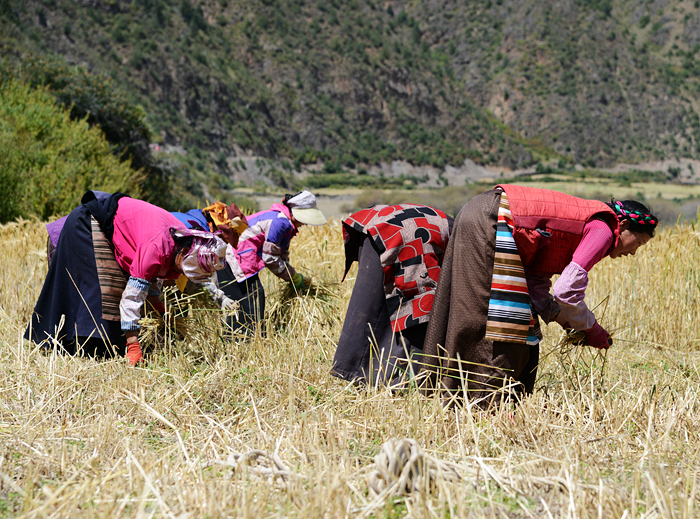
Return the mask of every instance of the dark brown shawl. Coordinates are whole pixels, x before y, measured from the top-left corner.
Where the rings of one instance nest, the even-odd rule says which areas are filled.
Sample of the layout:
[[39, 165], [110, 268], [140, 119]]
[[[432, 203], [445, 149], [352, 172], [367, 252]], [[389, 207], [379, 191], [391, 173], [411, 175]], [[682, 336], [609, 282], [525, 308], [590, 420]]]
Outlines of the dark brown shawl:
[[426, 391], [440, 390], [447, 399], [464, 397], [463, 388], [471, 400], [478, 400], [480, 406], [485, 407], [500, 400], [500, 390], [505, 386], [519, 391], [532, 392], [539, 348], [535, 346], [524, 346], [492, 341], [485, 339], [487, 319], [496, 244], [496, 231], [500, 191], [490, 191], [474, 197], [460, 212], [455, 221], [450, 241], [444, 259], [424, 344], [424, 370]]

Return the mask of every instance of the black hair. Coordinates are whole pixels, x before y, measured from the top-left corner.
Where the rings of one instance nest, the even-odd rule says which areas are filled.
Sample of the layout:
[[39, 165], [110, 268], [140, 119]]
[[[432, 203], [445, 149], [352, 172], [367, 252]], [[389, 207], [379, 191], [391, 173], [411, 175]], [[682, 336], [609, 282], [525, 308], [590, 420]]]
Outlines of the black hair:
[[175, 228], [170, 228], [170, 233], [174, 241], [175, 245], [175, 252], [174, 257], [181, 253], [184, 249], [188, 249], [192, 247], [193, 241], [193, 236], [175, 236], [176, 230]]
[[218, 228], [216, 223], [213, 219], [209, 211], [203, 211], [203, 215], [204, 215], [207, 222], [207, 223], [211, 225], [210, 229], [204, 229], [202, 230], [208, 231], [212, 231], [210, 230], [216, 231]]
[[615, 213], [619, 220], [626, 219], [630, 220], [629, 231], [640, 233], [645, 233], [652, 237], [659, 222], [659, 218], [652, 214], [650, 209], [646, 206], [638, 201], [632, 200], [615, 201], [614, 198], [607, 204]]
[[289, 205], [288, 203], [291, 198], [293, 198], [302, 193], [302, 191], [300, 191], [295, 194], [285, 194], [284, 198], [282, 202], [285, 206], [289, 207]]

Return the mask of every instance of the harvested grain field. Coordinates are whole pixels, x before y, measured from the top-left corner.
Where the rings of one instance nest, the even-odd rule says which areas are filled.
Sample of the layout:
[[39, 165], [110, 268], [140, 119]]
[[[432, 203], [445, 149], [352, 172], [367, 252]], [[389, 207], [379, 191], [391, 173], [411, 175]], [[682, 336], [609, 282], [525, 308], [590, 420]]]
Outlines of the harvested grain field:
[[[0, 226], [0, 487], [0, 517], [264, 517], [683, 518], [699, 517], [700, 449], [700, 230], [691, 225], [666, 228], [634, 257], [603, 261], [593, 269], [586, 300], [597, 309], [606, 328], [614, 331], [615, 345], [606, 353], [570, 345], [557, 325], [548, 327], [535, 394], [517, 408], [487, 416], [470, 407], [450, 410], [412, 390], [397, 393], [381, 388], [357, 389], [328, 375], [353, 283], [353, 273], [340, 285], [344, 260], [340, 225], [304, 229], [292, 245], [292, 259], [304, 274], [312, 276], [317, 288], [302, 298], [291, 296], [275, 278], [265, 277], [269, 319], [266, 336], [227, 342], [219, 315], [199, 299], [189, 300], [189, 321], [184, 341], [168, 331], [154, 346], [144, 367], [130, 368], [123, 359], [97, 361], [45, 352], [21, 338], [46, 273], [44, 227], [37, 221]], [[398, 454], [413, 454], [422, 476], [405, 473], [403, 484], [384, 489], [381, 482], [392, 474], [380, 465]], [[392, 438], [415, 441], [386, 444]]]

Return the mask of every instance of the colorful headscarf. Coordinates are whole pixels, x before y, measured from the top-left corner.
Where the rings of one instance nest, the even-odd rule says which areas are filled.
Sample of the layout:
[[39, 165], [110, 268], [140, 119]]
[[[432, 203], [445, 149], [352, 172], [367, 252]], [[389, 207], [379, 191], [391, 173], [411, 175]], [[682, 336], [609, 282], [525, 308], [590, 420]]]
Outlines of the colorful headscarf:
[[235, 203], [227, 206], [222, 202], [218, 201], [203, 209], [203, 213], [208, 213], [216, 228], [211, 231], [221, 231], [223, 239], [235, 248], [238, 244], [238, 238], [248, 227], [247, 219]]
[[227, 244], [221, 238], [218, 233], [214, 233], [192, 229], [177, 229], [172, 234], [174, 238], [192, 238], [192, 244], [187, 255], [183, 258], [182, 265], [183, 274], [189, 279], [196, 283], [201, 283], [209, 279], [215, 271], [220, 270], [225, 266]]

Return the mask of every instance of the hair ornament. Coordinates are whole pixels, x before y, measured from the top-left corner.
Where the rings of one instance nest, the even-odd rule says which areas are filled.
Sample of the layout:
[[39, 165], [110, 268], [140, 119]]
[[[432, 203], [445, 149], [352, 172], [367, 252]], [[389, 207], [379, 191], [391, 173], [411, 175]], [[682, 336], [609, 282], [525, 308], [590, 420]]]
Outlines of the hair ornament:
[[607, 205], [613, 210], [619, 221], [627, 219], [635, 231], [645, 232], [652, 236], [654, 235], [654, 231], [659, 222], [658, 218], [652, 214], [649, 209], [639, 202], [632, 200], [620, 201], [613, 198]]

